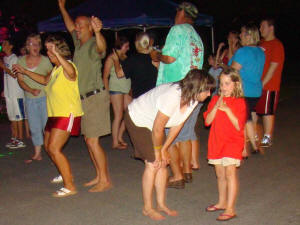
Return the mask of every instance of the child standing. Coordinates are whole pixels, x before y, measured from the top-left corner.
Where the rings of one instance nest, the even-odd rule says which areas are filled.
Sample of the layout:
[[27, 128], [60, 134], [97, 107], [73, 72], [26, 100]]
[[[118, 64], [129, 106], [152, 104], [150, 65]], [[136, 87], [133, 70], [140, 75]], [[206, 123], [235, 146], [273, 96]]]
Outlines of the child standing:
[[12, 70], [12, 65], [17, 63], [18, 57], [13, 53], [14, 43], [12, 39], [7, 39], [2, 43], [2, 47], [3, 51], [6, 55], [3, 60], [5, 62], [0, 62], [0, 66], [4, 71], [4, 95], [6, 102], [7, 111], [8, 117], [11, 122], [11, 126], [12, 136], [10, 142], [6, 144], [6, 147], [13, 149], [27, 147], [23, 142], [23, 120], [25, 116], [24, 99], [24, 91], [20, 87], [16, 78], [15, 74], [12, 73], [11, 68]]
[[228, 68], [223, 71], [220, 76], [220, 84], [219, 95], [215, 95], [210, 102], [207, 110], [204, 114], [205, 122], [207, 126], [211, 125], [208, 143], [208, 163], [214, 165], [217, 177], [219, 195], [219, 199], [217, 203], [206, 208], [206, 212], [212, 212], [220, 210], [226, 210], [216, 219], [222, 221], [229, 220], [236, 217], [235, 206], [238, 190], [238, 183], [237, 167], [239, 167], [242, 159], [242, 153], [244, 145], [244, 128], [246, 121], [246, 106], [243, 95], [241, 79], [237, 71], [231, 68]]

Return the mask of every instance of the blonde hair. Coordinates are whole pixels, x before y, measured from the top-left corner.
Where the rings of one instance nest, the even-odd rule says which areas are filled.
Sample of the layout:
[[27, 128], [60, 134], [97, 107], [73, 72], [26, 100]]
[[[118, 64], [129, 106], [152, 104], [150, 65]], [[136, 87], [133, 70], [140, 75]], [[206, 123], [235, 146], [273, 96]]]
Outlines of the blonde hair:
[[[234, 82], [234, 88], [231, 97], [235, 97], [237, 98], [244, 97], [244, 95], [242, 85], [242, 81], [238, 71], [235, 69], [229, 67], [229, 68], [224, 69], [221, 73], [219, 77], [219, 84], [221, 83], [220, 80], [221, 76], [229, 76], [232, 82]], [[221, 95], [221, 88], [219, 88], [218, 94]]]
[[42, 47], [42, 46], [41, 42], [42, 44], [41, 37], [39, 34], [33, 33], [29, 35], [28, 34], [26, 41], [26, 49], [29, 44], [31, 38], [32, 39], [36, 39], [39, 43], [40, 47]]
[[71, 59], [72, 56], [69, 47], [66, 42], [61, 36], [57, 35], [50, 35], [46, 38], [45, 43], [53, 43], [56, 47], [59, 54], [66, 59]]
[[256, 25], [252, 24], [248, 24], [250, 25], [246, 25], [241, 28], [244, 29], [245, 29], [246, 34], [250, 36], [250, 43], [247, 43], [247, 45], [258, 45], [259, 41], [260, 43], [260, 38], [259, 31]]
[[142, 33], [138, 33], [136, 37], [135, 45], [136, 49], [138, 52], [142, 52], [149, 50], [150, 44], [150, 38], [148, 34], [144, 32], [140, 32]]

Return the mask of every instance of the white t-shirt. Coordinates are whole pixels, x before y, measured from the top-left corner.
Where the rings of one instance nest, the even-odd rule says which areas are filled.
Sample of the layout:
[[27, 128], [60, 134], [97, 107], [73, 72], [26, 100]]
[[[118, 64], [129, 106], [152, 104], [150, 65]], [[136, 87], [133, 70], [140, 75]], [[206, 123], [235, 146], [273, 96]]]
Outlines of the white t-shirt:
[[[18, 82], [16, 78], [11, 77], [8, 73], [4, 72], [4, 97], [15, 98], [24, 98], [24, 92], [22, 88], [20, 87]], [[15, 54], [11, 54], [10, 56], [5, 56], [4, 59], [4, 64], [8, 69], [12, 70], [12, 66], [13, 64], [17, 64], [18, 58]]]
[[176, 126], [184, 122], [192, 112], [197, 105], [198, 101], [191, 102], [184, 112], [181, 112], [180, 109], [181, 91], [178, 84], [167, 83], [156, 87], [146, 93], [135, 99], [129, 104], [128, 108], [129, 114], [132, 120], [136, 126], [141, 127], [145, 127], [152, 131], [153, 124], [155, 119], [158, 112], [159, 111], [168, 116], [169, 119], [166, 125], [168, 128]]

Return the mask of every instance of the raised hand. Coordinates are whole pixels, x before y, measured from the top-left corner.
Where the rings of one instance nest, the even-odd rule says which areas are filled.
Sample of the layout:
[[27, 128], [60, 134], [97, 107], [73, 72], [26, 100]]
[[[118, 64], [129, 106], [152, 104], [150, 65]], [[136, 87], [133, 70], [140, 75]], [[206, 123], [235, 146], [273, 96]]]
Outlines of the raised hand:
[[225, 102], [222, 100], [218, 108], [220, 110], [226, 112], [229, 108], [226, 103], [227, 102]]
[[218, 49], [220, 49], [224, 47], [226, 45], [224, 44], [226, 43], [222, 42], [218, 45]]
[[51, 51], [53, 54], [57, 55], [60, 53], [58, 53], [56, 45], [52, 43], [46, 43], [46, 46], [47, 50]]
[[92, 16], [91, 19], [91, 24], [92, 28], [95, 33], [100, 32], [103, 26], [102, 22], [98, 17]]
[[60, 8], [65, 8], [65, 6], [66, 0], [58, 0], [58, 4]]

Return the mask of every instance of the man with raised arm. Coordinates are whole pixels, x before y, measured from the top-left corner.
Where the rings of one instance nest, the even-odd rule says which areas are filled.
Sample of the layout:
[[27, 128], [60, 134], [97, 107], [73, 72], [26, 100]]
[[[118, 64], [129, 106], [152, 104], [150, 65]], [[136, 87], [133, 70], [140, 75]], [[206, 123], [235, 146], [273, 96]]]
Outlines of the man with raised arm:
[[104, 88], [101, 71], [102, 64], [101, 60], [105, 57], [106, 47], [105, 39], [101, 33], [102, 25], [102, 21], [98, 18], [94, 16], [90, 17], [86, 16], [79, 16], [73, 21], [65, 7], [66, 0], [58, 0], [58, 4], [67, 29], [72, 36], [75, 49], [73, 60], [78, 69], [78, 83], [84, 114], [81, 121], [81, 132], [84, 136], [87, 147], [96, 170], [96, 177], [84, 186], [94, 186], [88, 191], [93, 192], [99, 192], [107, 190], [111, 187], [111, 182], [109, 176], [106, 156], [104, 151], [99, 142], [99, 137], [109, 134], [111, 132], [110, 121], [109, 104], [110, 104], [108, 91]]

